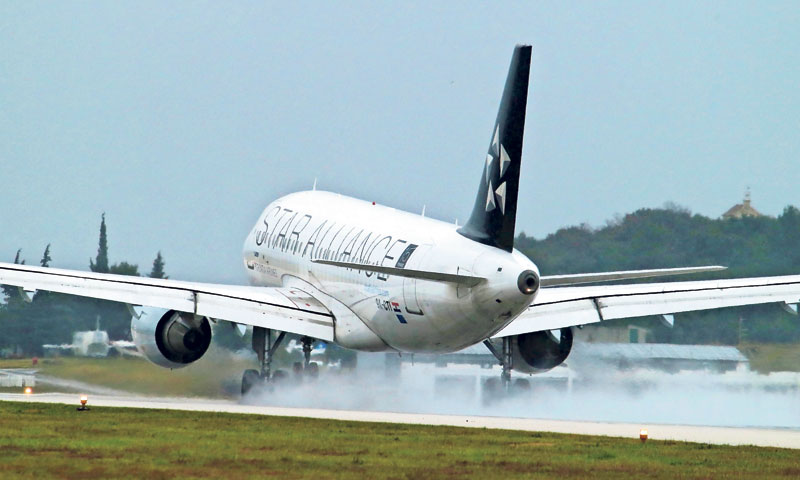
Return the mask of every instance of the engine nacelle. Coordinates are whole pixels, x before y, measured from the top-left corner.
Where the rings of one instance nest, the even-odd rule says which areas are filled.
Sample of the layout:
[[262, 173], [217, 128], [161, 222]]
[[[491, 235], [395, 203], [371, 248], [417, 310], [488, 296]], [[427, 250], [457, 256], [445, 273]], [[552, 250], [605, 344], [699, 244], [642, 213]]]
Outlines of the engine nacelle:
[[[543, 373], [563, 363], [571, 351], [573, 340], [573, 333], [571, 328], [563, 328], [555, 331], [541, 331], [522, 334], [511, 337], [512, 368], [517, 371], [525, 373]], [[490, 341], [498, 352], [502, 352], [502, 340], [497, 339]]]
[[208, 319], [204, 317], [196, 317], [190, 313], [151, 307], [142, 307], [138, 317], [134, 315], [131, 321], [131, 331], [133, 340], [138, 350], [150, 361], [157, 365], [167, 368], [181, 368], [197, 360], [203, 356], [210, 346], [212, 333]]

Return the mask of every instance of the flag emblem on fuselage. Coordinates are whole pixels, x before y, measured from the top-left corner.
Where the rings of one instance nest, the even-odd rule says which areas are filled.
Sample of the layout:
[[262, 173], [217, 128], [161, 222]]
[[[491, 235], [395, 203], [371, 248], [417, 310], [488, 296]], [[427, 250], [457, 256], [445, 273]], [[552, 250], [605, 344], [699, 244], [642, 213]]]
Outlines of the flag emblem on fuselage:
[[399, 303], [395, 302], [391, 302], [392, 308], [392, 309], [400, 323], [404, 324], [408, 324], [406, 320], [400, 312], [401, 312], [400, 306]]

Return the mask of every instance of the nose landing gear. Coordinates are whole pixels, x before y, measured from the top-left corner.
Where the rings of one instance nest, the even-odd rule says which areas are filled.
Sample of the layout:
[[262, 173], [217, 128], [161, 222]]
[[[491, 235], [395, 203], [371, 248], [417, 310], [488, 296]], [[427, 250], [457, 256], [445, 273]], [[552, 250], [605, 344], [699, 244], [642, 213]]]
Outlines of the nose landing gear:
[[313, 347], [313, 339], [304, 335], [301, 339], [302, 344], [302, 348], [304, 356], [304, 367], [308, 370], [310, 363], [311, 354]]

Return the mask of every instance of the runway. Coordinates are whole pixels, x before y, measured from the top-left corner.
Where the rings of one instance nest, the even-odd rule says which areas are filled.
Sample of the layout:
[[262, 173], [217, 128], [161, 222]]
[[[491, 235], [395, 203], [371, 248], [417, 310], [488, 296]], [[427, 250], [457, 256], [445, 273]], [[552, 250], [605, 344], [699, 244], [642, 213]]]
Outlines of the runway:
[[[484, 416], [449, 415], [299, 408], [291, 408], [241, 404], [229, 401], [191, 398], [159, 398], [128, 396], [92, 395], [89, 400], [89, 407], [127, 407], [192, 411], [219, 412], [256, 415], [328, 419], [365, 422], [376, 422], [516, 430], [633, 438], [638, 438], [640, 428], [647, 428], [650, 440], [671, 440], [726, 445], [748, 445], [800, 449], [800, 431], [793, 429], [742, 428], [723, 427], [653, 424], [612, 423]], [[0, 395], [0, 401], [49, 403], [78, 405], [78, 396], [74, 394], [46, 393], [26, 395], [5, 393]]]

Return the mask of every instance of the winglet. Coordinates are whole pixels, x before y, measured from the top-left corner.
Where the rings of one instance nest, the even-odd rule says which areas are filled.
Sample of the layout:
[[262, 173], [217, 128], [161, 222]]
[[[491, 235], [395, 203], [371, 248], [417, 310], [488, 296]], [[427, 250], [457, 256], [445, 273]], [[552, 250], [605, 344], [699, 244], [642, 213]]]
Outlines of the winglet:
[[472, 213], [467, 223], [457, 231], [464, 236], [478, 242], [511, 252], [513, 248], [523, 137], [526, 111], [531, 54], [531, 46], [518, 45], [514, 51], [502, 99], [483, 168], [483, 173]]

